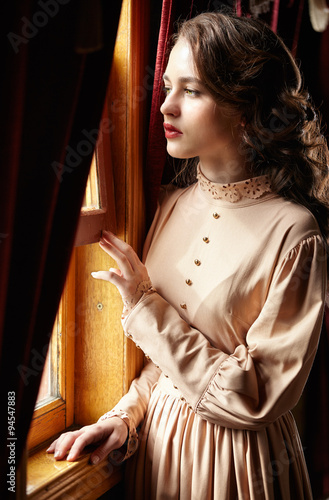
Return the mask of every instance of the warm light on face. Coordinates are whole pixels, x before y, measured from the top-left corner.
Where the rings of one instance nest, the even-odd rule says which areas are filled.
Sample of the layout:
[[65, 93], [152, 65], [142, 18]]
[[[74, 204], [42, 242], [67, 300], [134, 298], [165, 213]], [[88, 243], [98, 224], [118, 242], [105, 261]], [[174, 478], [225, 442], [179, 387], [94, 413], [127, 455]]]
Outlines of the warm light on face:
[[[172, 49], [163, 79], [164, 83], [165, 100], [161, 107], [161, 111], [164, 117], [164, 127], [167, 140], [167, 149], [169, 154], [176, 158], [188, 158], [199, 157], [201, 162], [217, 161], [225, 153], [231, 149], [236, 151], [237, 147], [236, 134], [237, 117], [229, 115], [223, 108], [219, 107], [212, 96], [206, 88], [196, 71], [192, 52], [189, 44], [184, 39], [180, 39]], [[175, 133], [175, 129], [181, 133]]]

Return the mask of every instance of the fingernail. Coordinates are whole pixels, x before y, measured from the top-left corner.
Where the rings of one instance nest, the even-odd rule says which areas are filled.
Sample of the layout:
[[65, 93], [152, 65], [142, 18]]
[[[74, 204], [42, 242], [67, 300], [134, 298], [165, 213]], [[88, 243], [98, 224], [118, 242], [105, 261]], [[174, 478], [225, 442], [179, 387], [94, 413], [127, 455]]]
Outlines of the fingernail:
[[91, 276], [94, 277], [96, 276], [96, 273], [95, 272], [91, 272]]
[[98, 456], [93, 456], [91, 460], [92, 464], [95, 465], [100, 461], [98, 460], [100, 460]]
[[61, 453], [60, 451], [56, 451], [54, 455], [55, 458], [59, 457]]
[[70, 452], [67, 457], [68, 462], [70, 459], [71, 461], [72, 456]]

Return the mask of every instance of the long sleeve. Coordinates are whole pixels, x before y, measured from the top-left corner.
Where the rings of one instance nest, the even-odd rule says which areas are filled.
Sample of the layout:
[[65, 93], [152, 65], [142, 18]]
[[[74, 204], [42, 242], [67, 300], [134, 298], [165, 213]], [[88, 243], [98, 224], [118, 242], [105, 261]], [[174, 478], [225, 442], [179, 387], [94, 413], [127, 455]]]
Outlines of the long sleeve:
[[[322, 320], [326, 281], [325, 264], [325, 253], [320, 235], [312, 235], [288, 251], [277, 265], [268, 288], [267, 296], [259, 315], [247, 329], [245, 341], [236, 346], [233, 353], [225, 352], [212, 345], [204, 332], [194, 328], [183, 319], [175, 308], [155, 292], [145, 294], [125, 320], [124, 326], [127, 336], [133, 340], [171, 380], [195, 412], [210, 422], [233, 428], [258, 429], [271, 422], [290, 409], [297, 403], [309, 373], [316, 352]], [[221, 324], [218, 324], [218, 337], [221, 337]]]
[[127, 394], [125, 394], [114, 408], [98, 419], [102, 420], [116, 416], [122, 418], [126, 423], [128, 427], [128, 431], [127, 446], [122, 449], [111, 452], [110, 456], [113, 461], [117, 464], [130, 457], [136, 450], [138, 446], [138, 441], [137, 428], [141, 423], [145, 415], [152, 388], [159, 378], [161, 371], [153, 363], [149, 362], [143, 369], [139, 377], [134, 379]]
[[157, 381], [162, 371], [152, 363], [149, 361], [143, 369], [139, 377], [133, 380], [128, 392], [120, 400], [118, 404], [114, 407], [112, 411], [121, 411], [127, 413], [133, 422], [135, 427], [138, 427], [144, 417], [149, 400], [152, 388]]

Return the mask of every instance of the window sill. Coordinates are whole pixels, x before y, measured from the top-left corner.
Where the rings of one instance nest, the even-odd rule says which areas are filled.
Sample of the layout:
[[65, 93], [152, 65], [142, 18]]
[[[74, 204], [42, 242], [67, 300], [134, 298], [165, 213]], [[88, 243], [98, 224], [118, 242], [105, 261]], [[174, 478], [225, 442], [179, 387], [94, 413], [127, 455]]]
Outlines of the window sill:
[[53, 454], [46, 454], [46, 447], [43, 447], [29, 457], [27, 461], [27, 479], [26, 498], [29, 500], [41, 500], [45, 499], [50, 500], [65, 498], [92, 500], [96, 499], [116, 485], [122, 478], [122, 467], [118, 467], [105, 460], [96, 465], [91, 465], [89, 462], [90, 453], [86, 453], [75, 462], [59, 461], [55, 460]]

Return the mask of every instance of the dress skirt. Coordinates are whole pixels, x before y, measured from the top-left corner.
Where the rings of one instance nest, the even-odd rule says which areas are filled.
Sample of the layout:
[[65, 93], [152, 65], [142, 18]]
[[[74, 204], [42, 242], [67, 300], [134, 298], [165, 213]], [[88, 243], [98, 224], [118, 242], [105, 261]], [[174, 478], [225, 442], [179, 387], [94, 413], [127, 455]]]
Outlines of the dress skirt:
[[126, 464], [126, 498], [130, 500], [279, 500], [310, 500], [312, 496], [305, 460], [297, 428], [292, 414], [288, 412], [272, 423], [260, 430], [231, 429], [208, 422], [193, 412], [174, 387], [169, 379], [162, 375], [153, 390], [144, 422], [139, 435], [139, 447], [136, 453]]

